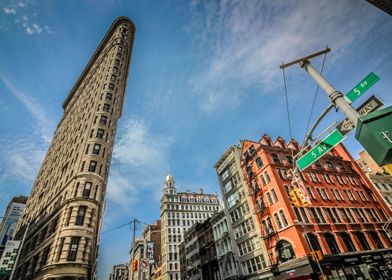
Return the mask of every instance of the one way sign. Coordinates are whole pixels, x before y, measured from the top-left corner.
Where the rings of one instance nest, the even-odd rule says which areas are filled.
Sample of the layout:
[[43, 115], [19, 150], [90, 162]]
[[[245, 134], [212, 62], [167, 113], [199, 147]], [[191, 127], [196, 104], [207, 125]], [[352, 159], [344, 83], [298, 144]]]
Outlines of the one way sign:
[[[361, 116], [367, 114], [376, 110], [384, 105], [376, 96], [372, 95], [367, 101], [360, 106], [358, 107], [357, 111]], [[349, 132], [355, 128], [355, 125], [347, 118], [344, 120], [336, 126], [336, 129], [344, 136], [348, 134]]]

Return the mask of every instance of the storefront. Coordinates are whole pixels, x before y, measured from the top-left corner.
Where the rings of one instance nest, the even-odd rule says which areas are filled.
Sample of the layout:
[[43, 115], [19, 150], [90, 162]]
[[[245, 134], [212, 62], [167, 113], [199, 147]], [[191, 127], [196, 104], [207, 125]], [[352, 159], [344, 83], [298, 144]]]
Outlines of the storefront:
[[[362, 280], [366, 280], [370, 279], [375, 280], [387, 280], [392, 279], [392, 249], [388, 249], [384, 250], [380, 250], [361, 253], [350, 253], [335, 255], [325, 255], [323, 260], [320, 262], [324, 274], [328, 275], [328, 279], [335, 280], [335, 279], [348, 280], [355, 279]], [[314, 271], [319, 271], [318, 268], [317, 263], [313, 262], [312, 265]]]

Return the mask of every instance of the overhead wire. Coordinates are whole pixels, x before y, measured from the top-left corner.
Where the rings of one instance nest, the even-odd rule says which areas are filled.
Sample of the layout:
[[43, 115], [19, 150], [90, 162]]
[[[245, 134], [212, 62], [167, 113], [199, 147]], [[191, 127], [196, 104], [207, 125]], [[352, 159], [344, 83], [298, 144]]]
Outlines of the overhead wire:
[[138, 231], [140, 228], [140, 224], [148, 225], [152, 225], [147, 223], [146, 223], [137, 219], [133, 219], [132, 221], [126, 223], [115, 227], [105, 231], [100, 234], [103, 234], [113, 231], [117, 230], [133, 223], [136, 222], [136, 226]]

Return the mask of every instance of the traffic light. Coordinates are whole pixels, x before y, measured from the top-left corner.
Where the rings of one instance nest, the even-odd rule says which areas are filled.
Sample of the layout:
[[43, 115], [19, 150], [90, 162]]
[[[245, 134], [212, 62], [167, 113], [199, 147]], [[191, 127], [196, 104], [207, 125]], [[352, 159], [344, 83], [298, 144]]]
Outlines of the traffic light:
[[294, 189], [289, 192], [290, 198], [295, 207], [300, 207], [300, 204], [297, 196], [296, 189]]
[[321, 251], [319, 250], [315, 250], [317, 251], [312, 251], [311, 254], [313, 261], [319, 261], [323, 259], [323, 255]]
[[137, 271], [138, 269], [138, 261], [139, 260], [135, 259], [133, 261], [133, 272]]
[[297, 190], [296, 188], [296, 194], [300, 205], [303, 206], [308, 206], [309, 203], [308, 202], [302, 190], [298, 188]]

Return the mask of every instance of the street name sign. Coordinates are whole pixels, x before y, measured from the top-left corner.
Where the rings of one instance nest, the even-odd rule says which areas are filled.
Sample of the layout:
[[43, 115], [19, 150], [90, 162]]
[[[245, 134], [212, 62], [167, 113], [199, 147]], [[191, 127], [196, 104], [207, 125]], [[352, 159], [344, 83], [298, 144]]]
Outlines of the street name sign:
[[[374, 111], [378, 109], [384, 105], [382, 101], [379, 100], [376, 96], [372, 95], [371, 97], [355, 110], [362, 116]], [[355, 128], [355, 126], [347, 117], [346, 119], [339, 123], [336, 127], [337, 130], [344, 136], [346, 135]]]
[[351, 102], [353, 102], [356, 100], [365, 92], [371, 87], [378, 81], [381, 79], [374, 73], [372, 72], [367, 76], [358, 84], [350, 91], [346, 94], [346, 98]]
[[338, 144], [342, 141], [343, 141], [345, 137], [337, 130], [336, 129], [330, 134], [329, 134], [326, 138], [313, 148], [307, 153], [297, 160], [297, 164], [300, 171], [304, 170], [306, 168], [312, 164], [320, 158]]

